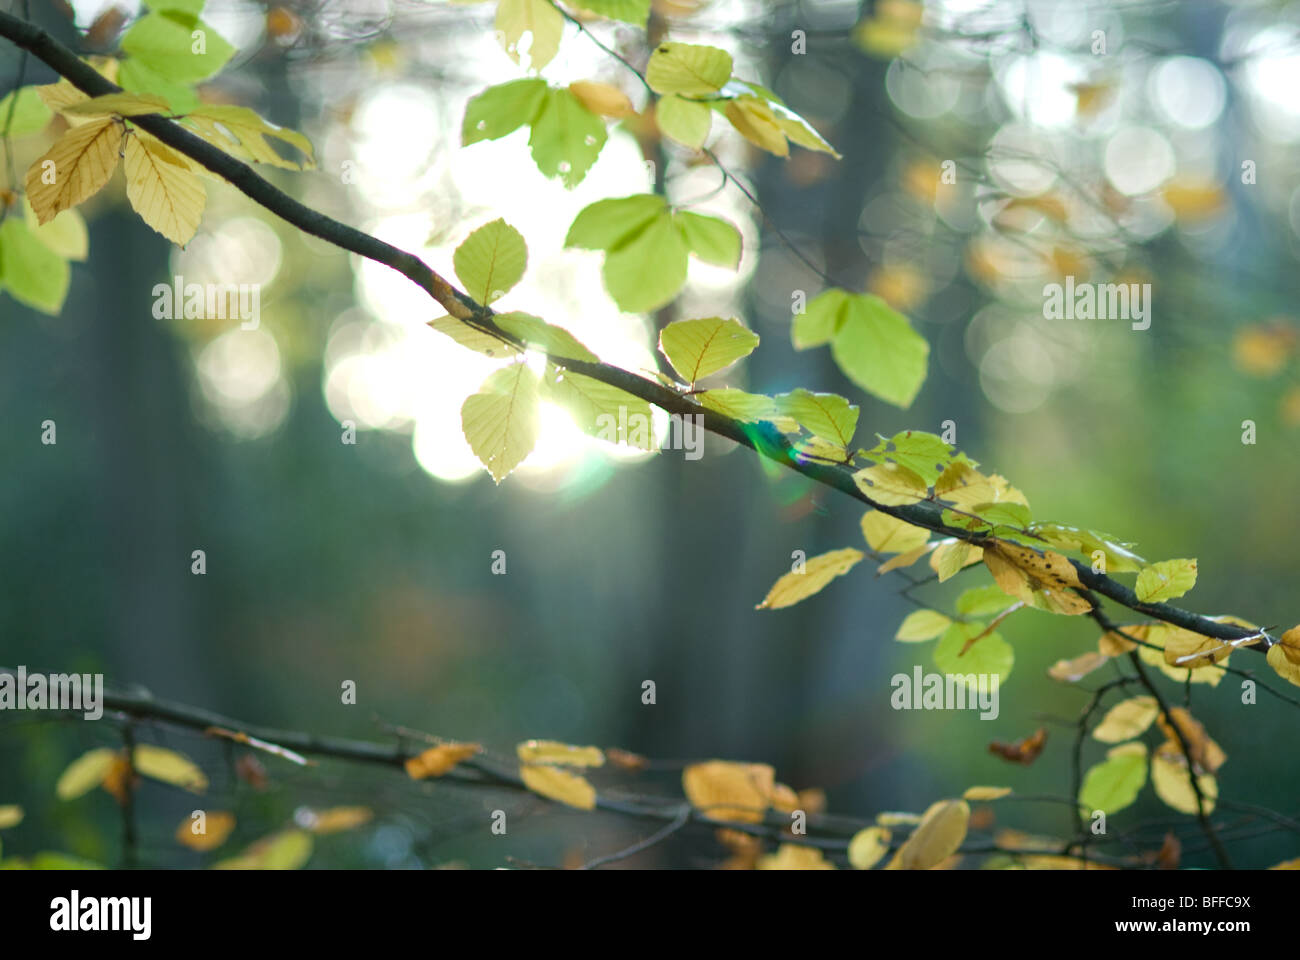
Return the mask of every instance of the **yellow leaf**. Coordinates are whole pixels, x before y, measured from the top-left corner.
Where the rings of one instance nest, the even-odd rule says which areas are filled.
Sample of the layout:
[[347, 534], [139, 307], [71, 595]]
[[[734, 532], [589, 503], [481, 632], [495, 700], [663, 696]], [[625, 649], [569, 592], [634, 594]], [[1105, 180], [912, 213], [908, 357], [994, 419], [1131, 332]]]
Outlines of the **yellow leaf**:
[[781, 157], [789, 156], [789, 147], [786, 137], [768, 103], [756, 96], [745, 95], [726, 101], [725, 114], [737, 131], [749, 141], [764, 150]]
[[124, 134], [124, 127], [119, 121], [107, 118], [92, 121], [69, 130], [40, 158], [31, 165], [26, 174], [27, 195], [40, 224], [44, 224], [54, 218], [59, 212], [76, 206], [101, 189], [110, 177], [117, 164]]
[[606, 760], [604, 754], [599, 748], [592, 746], [577, 746], [549, 740], [528, 740], [518, 744], [516, 748], [518, 759], [525, 763], [537, 763], [560, 764], [579, 766], [602, 766]]
[[797, 793], [786, 784], [776, 783], [773, 788], [770, 800], [771, 806], [777, 811], [788, 814], [800, 808], [800, 799]]
[[928, 489], [924, 480], [912, 470], [894, 462], [886, 462], [857, 471], [853, 476], [856, 486], [875, 502], [886, 505], [914, 504], [927, 497]]
[[208, 780], [202, 770], [189, 759], [178, 752], [151, 745], [140, 745], [135, 747], [132, 760], [135, 771], [139, 774], [197, 793], [205, 791], [208, 785]]
[[1154, 697], [1144, 695], [1134, 697], [1116, 704], [1105, 715], [1102, 721], [1093, 731], [1093, 738], [1106, 743], [1118, 743], [1138, 737], [1148, 729], [1159, 713], [1159, 707]]
[[938, 576], [939, 582], [945, 582], [966, 567], [979, 562], [983, 557], [983, 549], [961, 540], [951, 539], [939, 542], [930, 557], [929, 564]]
[[888, 553], [905, 553], [913, 550], [927, 542], [931, 532], [876, 510], [871, 510], [863, 515], [861, 522], [864, 537], [873, 551]]
[[891, 831], [881, 826], [871, 826], [857, 832], [850, 841], [847, 854], [850, 863], [856, 870], [869, 870], [878, 863], [888, 851], [891, 838]]
[[934, 544], [927, 544], [898, 555], [880, 565], [877, 571], [877, 576], [882, 575], [893, 570], [910, 566], [934, 548]]
[[983, 559], [999, 588], [1030, 605], [1056, 613], [1067, 615], [1087, 614], [1091, 609], [1090, 603], [1072, 589], [1082, 587], [1077, 571], [1064, 555], [1048, 550], [1041, 553], [1007, 541], [997, 540], [986, 543]]
[[153, 94], [136, 94], [123, 92], [103, 95], [74, 102], [62, 108], [64, 115], [87, 116], [118, 116], [127, 117], [170, 112], [170, 106], [164, 98]]
[[963, 795], [963, 799], [970, 801], [993, 801], [1009, 795], [1014, 791], [1009, 787], [975, 786], [967, 789]]
[[118, 756], [118, 751], [106, 748], [98, 748], [84, 754], [72, 762], [61, 774], [56, 785], [56, 796], [62, 800], [69, 800], [82, 795], [100, 785], [109, 772]]
[[493, 373], [484, 383], [479, 392], [467, 398], [461, 408], [462, 429], [467, 442], [498, 484], [516, 468], [532, 451], [536, 443], [539, 427], [539, 399], [537, 375], [524, 363], [520, 362]]
[[414, 779], [420, 779], [442, 776], [465, 760], [482, 751], [482, 746], [476, 743], [445, 743], [431, 748], [405, 761], [405, 768], [409, 776]]
[[179, 246], [185, 246], [197, 231], [206, 202], [206, 193], [201, 181], [190, 169], [182, 157], [162, 143], [133, 136], [127, 140], [124, 166], [127, 182], [127, 194], [131, 205], [149, 226]]
[[862, 559], [864, 554], [856, 549], [846, 548], [832, 551], [807, 560], [801, 570], [783, 575], [773, 586], [756, 609], [778, 609], [790, 606], [818, 592], [836, 577], [846, 573]]
[[763, 856], [758, 861], [756, 869], [761, 870], [835, 870], [835, 866], [827, 860], [818, 848], [796, 844], [782, 843], [776, 853]]
[[[1157, 749], [1151, 760], [1151, 781], [1160, 799], [1173, 809], [1186, 814], [1197, 814], [1196, 796], [1192, 787], [1188, 764], [1177, 743], [1167, 741]], [[1204, 799], [1204, 813], [1209, 814], [1214, 808], [1217, 797], [1217, 780], [1213, 774], [1206, 772], [1196, 778]]]
[[952, 623], [950, 618], [936, 611], [924, 609], [912, 612], [904, 619], [895, 636], [896, 640], [903, 642], [919, 642], [933, 639], [945, 632]]
[[636, 112], [629, 98], [618, 88], [606, 83], [587, 81], [577, 81], [569, 84], [569, 90], [588, 110], [599, 115], [614, 118], [633, 116]]
[[946, 800], [932, 804], [912, 833], [896, 854], [887, 869], [931, 869], [941, 864], [958, 850], [965, 838], [970, 814], [969, 805], [963, 800]]
[[875, 820], [877, 825], [889, 827], [920, 824], [922, 818], [921, 815], [907, 812], [887, 811], [877, 814]]
[[302, 169], [299, 164], [285, 158], [266, 140], [270, 137], [289, 144], [306, 157], [305, 167], [313, 166], [313, 150], [310, 142], [302, 133], [270, 123], [250, 108], [233, 105], [211, 105], [205, 104], [187, 114], [187, 118], [203, 137], [229, 153], [233, 144], [238, 144], [244, 154], [253, 161], [272, 165], [284, 169]]
[[0, 829], [5, 829], [18, 825], [23, 820], [24, 814], [22, 807], [17, 805], [0, 805]]
[[1233, 339], [1233, 352], [1234, 364], [1239, 370], [1258, 377], [1271, 377], [1280, 372], [1288, 364], [1297, 342], [1297, 332], [1290, 323], [1280, 318], [1266, 324], [1256, 324], [1237, 331]]
[[373, 818], [373, 810], [364, 806], [341, 806], [318, 811], [304, 808], [295, 813], [295, 822], [312, 833], [319, 835], [331, 834], [351, 830], [370, 822]]
[[1180, 597], [1194, 587], [1197, 576], [1197, 561], [1193, 559], [1174, 559], [1151, 564], [1141, 571], [1136, 582], [1135, 591], [1139, 599], [1145, 602], [1160, 602]]
[[1217, 214], [1226, 207], [1226, 197], [1222, 184], [1205, 178], [1182, 175], [1174, 178], [1165, 185], [1162, 192], [1165, 201], [1178, 218], [1186, 220], [1198, 220]]
[[1281, 862], [1266, 869], [1275, 870], [1300, 870], [1300, 858], [1297, 858]]
[[1269, 648], [1266, 658], [1267, 662], [1279, 675], [1293, 684], [1300, 685], [1300, 664], [1293, 662], [1288, 651], [1289, 649], [1285, 637], [1294, 633], [1294, 628], [1285, 635], [1283, 642], [1276, 644]]
[[578, 809], [590, 810], [595, 808], [597, 796], [594, 787], [581, 775], [554, 766], [529, 764], [525, 763], [520, 765], [520, 775], [526, 787], [537, 794]]
[[309, 860], [315, 843], [310, 834], [302, 830], [288, 829], [271, 835], [256, 842], [238, 856], [215, 864], [213, 869], [267, 869], [288, 870], [299, 869]]
[[179, 825], [175, 833], [175, 840], [184, 846], [196, 851], [205, 852], [218, 848], [226, 841], [236, 825], [235, 815], [226, 811], [205, 811], [203, 820], [188, 817]]
[[751, 764], [722, 761], [710, 761], [687, 766], [683, 772], [683, 789], [692, 806], [713, 819], [755, 823], [761, 822], [763, 815], [770, 803], [774, 787], [774, 768], [765, 764]]

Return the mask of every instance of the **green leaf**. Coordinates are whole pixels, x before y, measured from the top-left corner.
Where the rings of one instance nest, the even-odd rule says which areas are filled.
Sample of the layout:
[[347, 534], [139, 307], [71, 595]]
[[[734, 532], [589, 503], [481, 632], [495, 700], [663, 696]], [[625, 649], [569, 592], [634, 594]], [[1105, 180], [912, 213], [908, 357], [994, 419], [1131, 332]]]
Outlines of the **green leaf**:
[[912, 612], [904, 619], [894, 638], [901, 642], [918, 642], [927, 641], [939, 636], [949, 629], [953, 622], [950, 618], [934, 610], [923, 609]]
[[651, 55], [646, 71], [646, 81], [655, 92], [661, 94], [679, 94], [689, 96], [703, 96], [716, 93], [726, 84], [732, 72], [733, 62], [730, 53], [716, 47], [665, 41]]
[[460, 345], [495, 359], [520, 356], [519, 351], [512, 345], [463, 321], [448, 315], [430, 321], [429, 326], [454, 340]]
[[58, 256], [68, 260], [84, 261], [88, 258], [89, 241], [87, 224], [80, 211], [73, 209], [63, 210], [45, 225], [40, 225], [31, 204], [24, 195], [24, 220], [33, 236]]
[[550, 89], [533, 124], [529, 142], [534, 160], [542, 173], [549, 177], [560, 177], [567, 188], [572, 188], [583, 180], [606, 142], [607, 134], [604, 120], [590, 111], [567, 89]]
[[462, 144], [466, 146], [482, 140], [494, 140], [506, 136], [522, 126], [532, 125], [548, 95], [547, 83], [539, 78], [525, 78], [490, 87], [469, 101], [462, 125]]
[[566, 246], [597, 250], [612, 250], [630, 241], [666, 211], [666, 202], [662, 196], [651, 194], [639, 194], [626, 197], [601, 200], [589, 205], [579, 212], [570, 227], [565, 242]]
[[1091, 555], [1099, 549], [1105, 557], [1107, 573], [1140, 571], [1145, 564], [1145, 560], [1131, 550], [1134, 544], [1121, 541], [1109, 534], [1055, 523], [1035, 523], [1029, 528], [1031, 532], [1058, 549], [1069, 550]]
[[0, 226], [0, 283], [19, 302], [46, 314], [57, 315], [64, 304], [70, 283], [70, 270], [68, 262], [42, 243], [38, 242], [24, 220], [11, 215]]
[[1008, 596], [995, 584], [967, 589], [956, 600], [956, 610], [964, 616], [980, 617], [999, 613], [1017, 602], [1016, 598]]
[[673, 321], [661, 331], [659, 347], [677, 372], [690, 384], [719, 371], [751, 353], [759, 345], [759, 337], [734, 319], [709, 318], [703, 319]]
[[736, 420], [747, 422], [755, 422], [774, 419], [776, 415], [776, 407], [774, 399], [767, 396], [754, 394], [732, 388], [721, 388], [702, 392], [696, 395], [696, 399], [707, 408]]
[[525, 271], [527, 260], [527, 246], [521, 234], [502, 219], [497, 219], [475, 230], [455, 251], [453, 261], [456, 274], [472, 298], [480, 304], [486, 305], [498, 299], [518, 283]]
[[552, 359], [559, 358], [597, 363], [600, 359], [574, 337], [570, 332], [560, 327], [552, 325], [535, 316], [519, 312], [496, 315], [494, 319], [498, 326], [529, 344], [541, 349]]
[[1129, 806], [1135, 801], [1147, 778], [1147, 747], [1139, 741], [1116, 746], [1107, 752], [1107, 760], [1092, 767], [1087, 771], [1079, 796], [1079, 801], [1086, 816], [1099, 809], [1109, 815]]
[[167, 100], [155, 94], [123, 92], [93, 97], [65, 107], [62, 112], [66, 115], [83, 116], [119, 116], [126, 117], [171, 112], [171, 107]]
[[166, 99], [175, 113], [186, 113], [199, 107], [200, 101], [197, 93], [188, 82], [181, 82], [165, 77], [149, 67], [145, 62], [137, 58], [129, 58], [121, 61], [116, 82], [126, 91], [139, 94], [150, 93], [158, 94]]
[[711, 130], [712, 112], [707, 105], [672, 95], [665, 95], [658, 100], [655, 107], [655, 120], [661, 132], [674, 141], [695, 149], [703, 147]]
[[205, 0], [145, 0], [145, 5], [155, 11], [170, 10], [177, 10], [197, 16], [203, 9]]
[[931, 484], [936, 481], [951, 458], [952, 447], [935, 434], [922, 431], [909, 430], [898, 433], [890, 441], [894, 449], [884, 454], [891, 459], [909, 468]]
[[733, 225], [719, 218], [686, 212], [676, 212], [673, 219], [678, 227], [686, 244], [695, 255], [706, 262], [737, 269], [742, 250], [742, 240], [739, 230]]
[[686, 282], [688, 253], [686, 246], [670, 215], [664, 212], [629, 241], [606, 253], [603, 275], [607, 290], [622, 310], [631, 313], [650, 312], [670, 302]]
[[934, 663], [939, 670], [958, 679], [969, 687], [973, 686], [964, 678], [970, 675], [998, 676], [1000, 685], [1006, 680], [1012, 669], [1014, 661], [1014, 650], [997, 632], [990, 633], [977, 640], [963, 655], [961, 651], [969, 640], [979, 635], [984, 629], [984, 625], [978, 622], [953, 623], [944, 633], [934, 651]]
[[462, 431], [471, 448], [498, 484], [523, 461], [534, 448], [538, 434], [538, 378], [525, 363], [520, 362], [495, 372], [487, 378], [477, 394], [469, 396], [462, 406]]
[[1194, 587], [1197, 576], [1197, 561], [1193, 559], [1175, 559], [1155, 563], [1142, 570], [1137, 579], [1135, 591], [1139, 599], [1144, 602], [1162, 602], [1182, 596]]
[[554, 5], [547, 0], [499, 0], [495, 22], [497, 35], [507, 53], [516, 64], [521, 63], [520, 42], [525, 35], [529, 35], [528, 65], [531, 70], [539, 70], [552, 60], [558, 51], [564, 28], [564, 19]]
[[624, 444], [648, 451], [655, 450], [652, 412], [649, 404], [638, 397], [594, 379], [568, 370], [558, 371], [551, 367], [546, 384], [548, 398], [566, 409], [584, 432], [612, 443]]
[[790, 393], [778, 395], [774, 398], [779, 412], [793, 418], [803, 427], [816, 436], [845, 448], [849, 445], [856, 428], [860, 409], [840, 396], [830, 393], [813, 393], [801, 387]]
[[216, 74], [233, 56], [235, 49], [216, 31], [192, 13], [182, 10], [164, 10], [149, 13], [137, 21], [124, 35], [121, 44], [122, 50], [141, 61], [145, 67], [167, 80], [183, 83], [195, 83]]
[[843, 321], [832, 340], [832, 353], [837, 364], [847, 377], [864, 390], [896, 406], [906, 407], [911, 404], [925, 378], [930, 345], [912, 329], [906, 318], [889, 307], [881, 298], [867, 294], [847, 296], [843, 308]]
[[[41, 132], [52, 118], [53, 113], [36, 92], [35, 87], [29, 86], [10, 93], [0, 100], [0, 135], [8, 129], [8, 136], [19, 137]], [[14, 111], [11, 121], [10, 117], [10, 109]]]
[[649, 17], [651, 0], [576, 0], [572, 5], [601, 16], [644, 27]]
[[1032, 516], [1028, 507], [1022, 504], [1011, 501], [998, 501], [978, 504], [969, 508], [968, 512], [972, 513], [986, 521], [991, 525], [1003, 525], [1024, 528], [1031, 522]]
[[849, 295], [843, 290], [833, 288], [822, 293], [808, 303], [804, 311], [795, 315], [792, 327], [792, 341], [795, 349], [800, 350], [822, 345], [831, 341], [843, 322], [845, 303]]

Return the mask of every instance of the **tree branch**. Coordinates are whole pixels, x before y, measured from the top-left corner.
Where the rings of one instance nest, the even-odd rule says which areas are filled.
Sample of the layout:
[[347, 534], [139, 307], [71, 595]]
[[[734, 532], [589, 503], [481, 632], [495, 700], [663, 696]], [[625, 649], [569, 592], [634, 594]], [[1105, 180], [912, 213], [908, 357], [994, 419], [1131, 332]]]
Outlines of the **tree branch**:
[[[303, 231], [340, 248], [392, 268], [424, 290], [452, 316], [512, 344], [522, 346], [522, 342], [495, 325], [493, 311], [462, 292], [417, 257], [302, 204], [261, 177], [253, 169], [165, 117], [157, 114], [131, 117], [131, 122], [221, 177], [272, 214]], [[989, 533], [949, 526], [942, 521], [944, 506], [933, 499], [902, 505], [879, 504], [856, 484], [851, 467], [799, 458], [787, 439], [771, 423], [745, 423], [722, 415], [661, 384], [609, 364], [556, 358], [558, 365], [613, 386], [672, 413], [701, 417], [704, 428], [745, 446], [821, 484], [840, 491], [871, 508], [946, 537], [953, 537], [978, 545], [993, 539]], [[1167, 604], [1141, 602], [1129, 587], [1079, 561], [1070, 560], [1085, 587], [1139, 613], [1209, 637], [1230, 641], [1257, 637], [1247, 648], [1261, 652], [1277, 640], [1266, 634], [1211, 619]], [[43, 29], [0, 11], [0, 34], [37, 58], [92, 97], [121, 91]]]

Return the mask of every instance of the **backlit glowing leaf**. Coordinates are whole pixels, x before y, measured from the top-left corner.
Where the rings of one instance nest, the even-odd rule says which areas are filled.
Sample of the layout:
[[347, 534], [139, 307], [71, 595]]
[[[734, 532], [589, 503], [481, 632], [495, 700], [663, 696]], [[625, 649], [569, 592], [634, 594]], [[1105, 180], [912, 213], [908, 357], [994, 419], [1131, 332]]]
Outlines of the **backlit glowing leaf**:
[[200, 178], [192, 172], [177, 153], [161, 143], [132, 136], [126, 141], [124, 167], [127, 183], [127, 194], [131, 205], [148, 225], [179, 246], [185, 246], [197, 231], [206, 203], [206, 193]]
[[1193, 559], [1175, 559], [1155, 563], [1148, 566], [1139, 573], [1135, 587], [1138, 598], [1144, 602], [1161, 602], [1180, 597], [1192, 589], [1195, 584], [1197, 575], [1197, 561]]
[[751, 353], [759, 344], [759, 337], [734, 319], [711, 318], [673, 321], [660, 332], [659, 347], [677, 372], [690, 384], [719, 371], [727, 367]]
[[663, 42], [652, 54], [646, 69], [646, 81], [655, 92], [661, 94], [675, 94], [693, 97], [704, 96], [718, 92], [731, 76], [733, 62], [730, 54], [720, 48], [675, 42]]
[[757, 605], [755, 609], [778, 609], [790, 606], [819, 592], [835, 578], [846, 573], [862, 559], [864, 554], [856, 549], [845, 548], [831, 551], [807, 560], [801, 571], [793, 571], [784, 575], [775, 583], [762, 602]]
[[517, 363], [494, 373], [485, 381], [479, 392], [467, 398], [462, 406], [462, 430], [471, 448], [490, 473], [496, 483], [500, 483], [533, 451], [538, 434], [538, 414], [539, 402], [538, 377], [523, 363]]
[[527, 248], [522, 235], [502, 219], [497, 219], [477, 229], [457, 247], [454, 256], [455, 271], [466, 291], [478, 304], [486, 305], [501, 297], [517, 284], [524, 274], [527, 262]]
[[[564, 28], [564, 18], [553, 5], [545, 0], [499, 0], [495, 24], [497, 34], [505, 50], [516, 63], [524, 62], [530, 69], [539, 70], [552, 60], [558, 51]], [[527, 62], [521, 61], [521, 51], [527, 47]], [[526, 45], [521, 42], [526, 35], [530, 39]]]

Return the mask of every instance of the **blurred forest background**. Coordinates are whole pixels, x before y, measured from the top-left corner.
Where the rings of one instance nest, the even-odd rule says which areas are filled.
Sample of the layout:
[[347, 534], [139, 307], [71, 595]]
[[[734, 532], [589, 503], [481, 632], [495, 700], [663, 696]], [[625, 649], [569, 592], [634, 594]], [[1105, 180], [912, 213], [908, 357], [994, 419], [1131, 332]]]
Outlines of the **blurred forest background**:
[[[492, 365], [423, 326], [435, 312], [407, 280], [297, 234], [229, 188], [213, 188], [200, 234], [181, 252], [138, 220], [115, 185], [87, 204], [92, 246], [60, 317], [44, 317], [0, 296], [0, 664], [89, 673], [254, 723], [382, 740], [381, 721], [484, 744], [505, 755], [528, 737], [629, 748], [664, 763], [633, 782], [635, 790], [678, 792], [681, 762], [713, 757], [771, 763], [792, 787], [823, 787], [834, 813], [915, 810], [976, 783], [1005, 784], [1028, 796], [1068, 794], [1071, 728], [1087, 697], [1044, 676], [1052, 662], [1096, 648], [1094, 623], [1028, 612], [1002, 628], [1018, 657], [997, 717], [890, 709], [890, 676], [928, 662], [929, 652], [891, 639], [909, 605], [900, 579], [861, 568], [790, 611], [753, 609], [791, 558], [860, 542], [859, 505], [711, 437], [700, 460], [603, 448], [557, 421], [523, 470], [497, 488], [460, 437], [459, 405]], [[542, 177], [527, 155], [526, 133], [461, 149], [463, 104], [487, 85], [522, 75], [493, 39], [490, 5], [351, 0], [293, 3], [209, 0], [204, 16], [240, 50], [207, 91], [310, 135], [320, 169], [271, 177], [307, 203], [448, 267], [457, 241], [499, 215], [529, 240], [529, 274], [505, 302], [566, 326], [613, 363], [652, 368], [656, 329], [681, 316], [739, 315], [764, 343], [729, 384], [768, 394], [806, 385], [859, 402], [862, 436], [957, 423], [957, 447], [1024, 490], [1038, 517], [1110, 530], [1148, 558], [1198, 557], [1201, 574], [1190, 608], [1285, 628], [1297, 620], [1294, 479], [1300, 469], [1300, 375], [1294, 357], [1300, 248], [1300, 3], [944, 1], [921, 4], [656, 0], [650, 33], [728, 48], [741, 74], [771, 87], [845, 155], [766, 156], [727, 130], [713, 146], [799, 253], [848, 289], [873, 289], [907, 314], [932, 347], [929, 378], [907, 411], [870, 399], [840, 375], [826, 349], [795, 353], [789, 342], [791, 292], [826, 285], [708, 160], [662, 142], [634, 117], [617, 126], [591, 174], [574, 192]], [[498, 866], [508, 855], [550, 864], [615, 851], [653, 828], [625, 819], [330, 762], [304, 770], [265, 757], [270, 784], [259, 791], [236, 779], [217, 742], [145, 726], [137, 734], [194, 756], [213, 779], [206, 804], [237, 813], [236, 847], [285, 824], [298, 806], [368, 805], [370, 825], [320, 841], [310, 867]], [[685, 297], [655, 317], [622, 316], [599, 285], [599, 256], [561, 246], [582, 205], [656, 186], [740, 225], [747, 245], [739, 274], [694, 263]], [[113, 724], [0, 715], [0, 803], [22, 804], [27, 818], [2, 836], [7, 855], [57, 849], [112, 866], [122, 854], [118, 809], [103, 791], [64, 804], [52, 795], [60, 771], [87, 748], [121, 743]], [[1290, 750], [1297, 712], [1267, 695], [1244, 709], [1233, 680], [1197, 694], [1197, 714], [1230, 756], [1219, 778], [1224, 798], [1294, 814], [1300, 779]], [[1042, 285], [1071, 275], [1152, 283], [1152, 325], [1042, 318]], [[237, 320], [155, 320], [152, 287], [178, 274], [195, 281], [262, 283], [261, 329], [239, 332]], [[211, 861], [171, 837], [196, 801], [174, 789], [145, 786], [138, 797], [143, 864], [197, 866]], [[32, 0], [30, 17], [82, 51], [108, 50], [133, 7], [88, 0], [73, 11]], [[601, 79], [644, 97], [628, 73], [570, 25], [549, 80]], [[727, 855], [705, 829], [682, 833], [628, 865], [707, 866]], [[1062, 835], [1071, 817], [1065, 804], [1019, 802], [998, 808], [1018, 828]], [[1243, 839], [1232, 847], [1240, 864], [1266, 864], [1300, 852], [1289, 833]], [[1033, 767], [1009, 766], [986, 748], [1048, 727], [1047, 750]], [[591, 31], [638, 63], [647, 53], [639, 30], [600, 22]], [[1173, 817], [1149, 792], [1114, 823]], [[17, 51], [0, 41], [0, 94], [19, 73]], [[509, 811], [509, 837], [489, 834], [488, 810]], [[961, 578], [918, 595], [946, 599], [973, 583]], [[52, 82], [48, 69], [29, 60], [25, 82]], [[357, 681], [357, 706], [339, 704], [342, 681]], [[43, 420], [57, 421], [57, 446], [39, 443]], [[207, 575], [190, 574], [192, 550], [206, 550]], [[340, 443], [344, 419], [358, 423], [356, 445]], [[943, 161], [955, 161], [957, 185], [939, 184]], [[656, 681], [657, 704], [641, 703], [642, 681]], [[1242, 421], [1257, 423], [1258, 443], [1242, 444]], [[508, 574], [491, 574], [496, 549], [506, 551]]]

